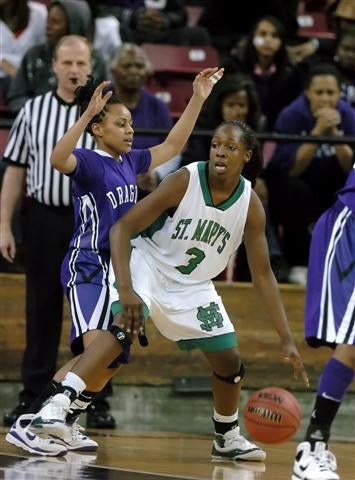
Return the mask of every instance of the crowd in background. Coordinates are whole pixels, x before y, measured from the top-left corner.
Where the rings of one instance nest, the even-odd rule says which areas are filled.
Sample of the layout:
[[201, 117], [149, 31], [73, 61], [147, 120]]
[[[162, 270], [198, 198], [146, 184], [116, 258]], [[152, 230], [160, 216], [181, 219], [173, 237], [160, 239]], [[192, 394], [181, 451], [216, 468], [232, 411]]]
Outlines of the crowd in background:
[[[118, 95], [131, 111], [135, 127], [170, 129], [175, 119], [170, 107], [148, 89], [155, 72], [143, 46], [147, 43], [209, 47], [215, 48], [226, 75], [205, 106], [196, 129], [211, 130], [223, 119], [241, 119], [250, 124], [256, 132], [271, 132], [330, 136], [353, 135], [355, 131], [355, 13], [351, 0], [293, 0], [287, 3], [277, 0], [262, 2], [251, 0], [244, 4], [240, 16], [232, 14], [233, 2], [211, 0], [206, 2], [169, 0], [163, 2], [138, 0], [58, 0], [52, 1], [0, 0], [1, 39], [0, 78], [1, 111], [7, 116], [17, 113], [29, 99], [53, 89], [57, 85], [52, 66], [52, 56], [59, 39], [70, 33], [86, 37], [92, 44], [92, 70], [95, 80], [111, 79]], [[267, 230], [271, 261], [278, 280], [304, 284], [312, 226], [321, 213], [330, 205], [335, 192], [343, 183], [352, 163], [353, 145], [284, 143], [272, 144], [260, 145], [264, 158], [254, 187], [262, 200], [267, 214]], [[166, 174], [182, 165], [208, 159], [209, 137], [193, 136], [181, 158], [172, 159], [168, 168], [139, 178], [141, 196], [151, 191]], [[322, 14], [326, 22], [327, 33], [304, 35], [301, 30], [302, 18], [312, 18], [313, 12]], [[241, 251], [224, 279], [245, 280], [250, 279]], [[161, 140], [161, 136], [136, 136], [137, 148], [148, 147]], [[22, 269], [17, 265], [9, 267], [2, 262], [1, 269]], [[199, 12], [192, 22], [191, 11]], [[17, 239], [21, 244], [21, 233]]]

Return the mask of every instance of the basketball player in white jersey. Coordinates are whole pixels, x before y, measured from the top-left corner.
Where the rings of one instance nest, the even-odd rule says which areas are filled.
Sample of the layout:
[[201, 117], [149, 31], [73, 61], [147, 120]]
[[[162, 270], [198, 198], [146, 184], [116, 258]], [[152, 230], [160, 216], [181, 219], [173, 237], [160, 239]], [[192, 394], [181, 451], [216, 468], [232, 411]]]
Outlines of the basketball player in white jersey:
[[[252, 191], [250, 182], [241, 175], [245, 163], [252, 159], [255, 142], [254, 134], [247, 125], [240, 121], [224, 122], [217, 128], [212, 139], [209, 162], [197, 162], [183, 168], [167, 177], [156, 190], [130, 209], [111, 229], [110, 244], [113, 266], [117, 281], [120, 300], [114, 304], [115, 324], [106, 332], [102, 332], [81, 357], [60, 385], [55, 396], [38, 414], [34, 427], [50, 434], [65, 428], [65, 414], [74, 398], [85, 388], [97, 388], [107, 372], [107, 368], [121, 352], [129, 350], [132, 338], [143, 331], [145, 318], [150, 316], [162, 334], [175, 342], [184, 350], [199, 348], [206, 357], [213, 373], [213, 393], [215, 437], [211, 456], [218, 459], [263, 461], [266, 453], [240, 435], [238, 417], [240, 382], [244, 375], [244, 368], [238, 352], [235, 329], [211, 280], [225, 268], [231, 255], [244, 239], [254, 284], [263, 300], [281, 340], [284, 357], [293, 364], [295, 375], [301, 375], [307, 385], [308, 380], [287, 322], [274, 275], [270, 266], [265, 235], [265, 213], [257, 195]], [[131, 255], [131, 238], [137, 233], [141, 235], [132, 241], [134, 247]]]

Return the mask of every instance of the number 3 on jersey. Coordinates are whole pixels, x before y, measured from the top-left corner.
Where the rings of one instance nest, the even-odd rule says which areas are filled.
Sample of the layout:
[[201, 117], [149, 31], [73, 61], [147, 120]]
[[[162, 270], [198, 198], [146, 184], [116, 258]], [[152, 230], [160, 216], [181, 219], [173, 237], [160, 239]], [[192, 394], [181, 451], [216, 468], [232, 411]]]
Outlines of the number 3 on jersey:
[[186, 251], [186, 254], [191, 256], [191, 257], [188, 261], [187, 265], [182, 265], [174, 267], [181, 273], [185, 275], [189, 275], [204, 259], [206, 255], [205, 255], [204, 251], [196, 247], [192, 247]]

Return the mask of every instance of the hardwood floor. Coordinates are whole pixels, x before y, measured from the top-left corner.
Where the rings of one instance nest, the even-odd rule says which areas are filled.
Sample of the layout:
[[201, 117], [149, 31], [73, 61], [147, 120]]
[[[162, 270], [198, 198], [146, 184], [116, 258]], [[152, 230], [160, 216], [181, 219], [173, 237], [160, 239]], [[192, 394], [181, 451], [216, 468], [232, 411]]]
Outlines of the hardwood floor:
[[[0, 433], [0, 478], [7, 480], [18, 480], [49, 479], [62, 480], [66, 479], [77, 480], [85, 479], [108, 480], [158, 480], [180, 478], [202, 480], [285, 480], [290, 479], [296, 444], [291, 442], [280, 446], [266, 446], [267, 456], [265, 464], [248, 462], [228, 463], [210, 462], [211, 437], [161, 432], [130, 433], [117, 431], [91, 432], [100, 445], [97, 455], [89, 454], [70, 453], [63, 457], [55, 459], [45, 459], [31, 456], [5, 442], [4, 437], [7, 429], [1, 428]], [[354, 479], [355, 464], [353, 443], [337, 443], [331, 445], [332, 451], [336, 454], [339, 466], [338, 470], [342, 480]]]

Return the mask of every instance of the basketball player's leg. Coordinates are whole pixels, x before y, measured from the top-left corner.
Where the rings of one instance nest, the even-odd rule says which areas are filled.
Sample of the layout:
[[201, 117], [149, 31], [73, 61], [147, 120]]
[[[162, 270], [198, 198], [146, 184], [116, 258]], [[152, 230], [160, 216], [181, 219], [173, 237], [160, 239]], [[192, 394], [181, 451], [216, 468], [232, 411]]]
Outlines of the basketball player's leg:
[[[57, 371], [50, 384], [37, 398], [31, 406], [30, 413], [37, 413], [41, 407], [49, 398], [55, 394], [58, 386], [64, 379], [69, 372], [72, 371], [83, 354], [79, 354], [71, 359]], [[111, 369], [107, 369], [106, 374], [98, 376], [98, 379], [92, 377], [89, 382], [92, 389], [91, 391], [93, 394], [97, 394], [111, 378], [115, 374], [115, 370]], [[84, 346], [85, 351], [93, 341], [99, 336], [102, 331], [100, 330], [93, 330], [85, 333], [82, 337], [82, 342]]]
[[[62, 411], [69, 410], [70, 402], [74, 402], [81, 393], [85, 391], [89, 391], [93, 394], [98, 393], [117, 371], [118, 367], [121, 363], [127, 363], [129, 355], [130, 341], [127, 336], [127, 343], [123, 344], [112, 331], [111, 326], [109, 331], [96, 331], [94, 336], [91, 332], [91, 340], [83, 352], [61, 382], [57, 386], [56, 393], [50, 402], [53, 403], [60, 400], [62, 404]], [[39, 412], [38, 417], [43, 417], [44, 413], [44, 409], [48, 410], [47, 405]]]
[[240, 433], [238, 417], [238, 413], [240, 398], [241, 382], [244, 375], [244, 367], [241, 361], [238, 350], [234, 347], [219, 351], [202, 351], [211, 367], [213, 373], [212, 378], [212, 383], [214, 412], [213, 419], [215, 431], [215, 436], [212, 451], [212, 457], [217, 459], [232, 460], [238, 460], [263, 461], [266, 456], [265, 452], [255, 445], [245, 439]]
[[[30, 428], [37, 433], [46, 431], [46, 433], [55, 435], [69, 443], [69, 434], [73, 429], [80, 414], [87, 409], [93, 400], [115, 373], [120, 362], [127, 363], [128, 353], [124, 353], [118, 363], [112, 363], [122, 351], [118, 341], [111, 334], [101, 329], [110, 327], [112, 319], [110, 296], [107, 287], [101, 285], [84, 283], [79, 285], [74, 285], [70, 290], [68, 295], [71, 307], [73, 324], [71, 344], [73, 353], [82, 352], [75, 362], [66, 365], [56, 376], [56, 380], [60, 380], [52, 397], [36, 414], [32, 420]], [[53, 410], [61, 411], [61, 415], [54, 415]], [[100, 354], [105, 354], [103, 359]], [[58, 421], [53, 422], [53, 418]]]
[[354, 378], [355, 366], [355, 345], [337, 345], [332, 357], [325, 366], [320, 377], [315, 404], [311, 416], [309, 425], [305, 437], [305, 441], [309, 442], [313, 450], [316, 446], [317, 442], [323, 442], [327, 447], [330, 436], [331, 427], [343, 399]]
[[[108, 273], [97, 269], [97, 275], [90, 281], [84, 281], [78, 276], [80, 283], [69, 282], [68, 273], [71, 269], [62, 267], [62, 277], [63, 285], [70, 283], [70, 287], [67, 287], [66, 292], [69, 302], [72, 322], [71, 337], [71, 348], [75, 357], [67, 362], [56, 374], [52, 382], [55, 386], [64, 379], [66, 374], [74, 368], [83, 353], [95, 339], [99, 336], [102, 331], [107, 330], [113, 321], [113, 317], [111, 311], [111, 293], [107, 283], [107, 279]], [[112, 375], [111, 371], [104, 375], [93, 376], [88, 389], [94, 394], [98, 393]], [[46, 399], [42, 397], [42, 402], [54, 394], [52, 390]], [[83, 261], [80, 265], [80, 272], [85, 268]], [[40, 406], [38, 400], [36, 406]], [[89, 271], [86, 276], [90, 277]], [[93, 387], [91, 391], [89, 387]]]
[[[331, 427], [343, 398], [354, 378], [355, 364], [354, 327], [350, 321], [349, 312], [353, 312], [355, 274], [354, 269], [340, 279], [338, 271], [340, 264], [349, 265], [355, 255], [353, 237], [352, 233], [354, 228], [355, 216], [340, 203], [336, 203], [333, 207], [324, 213], [317, 222], [313, 232], [310, 257], [309, 282], [307, 287], [305, 327], [307, 341], [313, 346], [337, 344], [333, 356], [324, 367], [318, 385], [316, 399], [304, 440], [298, 445], [293, 470], [293, 480], [303, 480], [307, 478], [339, 480], [335, 456], [328, 449]], [[331, 308], [332, 315], [327, 314]], [[325, 270], [320, 272], [320, 266]], [[322, 300], [326, 298], [327, 304]]]
[[[66, 365], [57, 376], [58, 381], [70, 366], [71, 369], [59, 383], [53, 382], [52, 389], [52, 398], [35, 414], [30, 417], [22, 418], [12, 427], [7, 437], [7, 441], [36, 454], [36, 449], [40, 448], [43, 455], [63, 455], [63, 448], [78, 451], [82, 450], [87, 451], [97, 450], [98, 443], [82, 433], [76, 423], [81, 412], [85, 411], [94, 397], [117, 371], [117, 367], [111, 364], [115, 357], [115, 353], [111, 356], [107, 353], [107, 364], [105, 360], [102, 369], [99, 358], [98, 366], [91, 361], [102, 348], [106, 348], [107, 344], [100, 341], [100, 337], [105, 337], [106, 332], [96, 331], [90, 333], [90, 340], [86, 340], [86, 348], [83, 354]], [[88, 378], [88, 388], [83, 380], [72, 371], [76, 369], [76, 365], [79, 365], [78, 371], [82, 374], [84, 378]], [[32, 430], [32, 435], [26, 435], [28, 429]], [[51, 437], [47, 439], [40, 434], [50, 435]], [[90, 348], [95, 343], [100, 346], [96, 348]], [[90, 357], [90, 362], [85, 362], [86, 356]], [[92, 379], [89, 377], [92, 372]], [[17, 441], [20, 437], [21, 442]], [[117, 350], [121, 352], [122, 348]], [[80, 366], [82, 361], [84, 365]]]
[[334, 454], [329, 451], [328, 442], [330, 438], [331, 427], [343, 399], [347, 391], [354, 379], [355, 369], [355, 345], [337, 345], [334, 353], [332, 357], [325, 366], [320, 377], [315, 402], [303, 442], [298, 445], [293, 470], [292, 480], [302, 480], [310, 477], [319, 480], [325, 479], [336, 480], [340, 478], [336, 471], [337, 469], [337, 463]]
[[[61, 392], [65, 390], [65, 387], [69, 387], [74, 391], [72, 397], [74, 398], [80, 393], [83, 386], [92, 392], [98, 392], [116, 372], [119, 365], [128, 363], [131, 343], [135, 340], [135, 335], [124, 332], [119, 326], [122, 322], [120, 321], [122, 308], [118, 300], [118, 296], [112, 292], [110, 287], [106, 293], [95, 296], [102, 299], [105, 295], [109, 301], [103, 302], [109, 306], [109, 310], [98, 318], [96, 324], [103, 324], [107, 327], [93, 332], [89, 329], [83, 338], [90, 339], [85, 342], [85, 350], [68, 374], [61, 383]], [[143, 264], [131, 265], [133, 288], [147, 303], [144, 309], [145, 318], [149, 316], [148, 286], [150, 275], [143, 270]], [[70, 295], [72, 306], [75, 302], [75, 314], [73, 314], [73, 330], [78, 331], [82, 329], [80, 323], [82, 316], [86, 319], [90, 316], [87, 314], [79, 316], [78, 311], [87, 307], [85, 301], [78, 302], [78, 300], [87, 298], [91, 300], [91, 296], [80, 295], [78, 290]], [[93, 323], [91, 315], [90, 326], [92, 327]], [[109, 277], [106, 282], [110, 284]]]
[[207, 359], [211, 367], [213, 373], [212, 380], [213, 400], [215, 409], [222, 415], [226, 415], [226, 416], [234, 414], [239, 405], [240, 395], [240, 381], [234, 381], [236, 377], [238, 377], [241, 367], [243, 369], [238, 350], [235, 348], [231, 348], [220, 352], [203, 352]]

